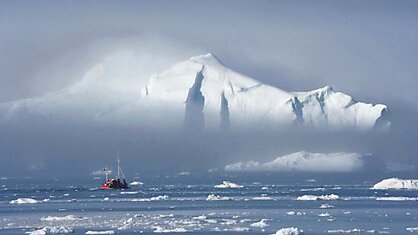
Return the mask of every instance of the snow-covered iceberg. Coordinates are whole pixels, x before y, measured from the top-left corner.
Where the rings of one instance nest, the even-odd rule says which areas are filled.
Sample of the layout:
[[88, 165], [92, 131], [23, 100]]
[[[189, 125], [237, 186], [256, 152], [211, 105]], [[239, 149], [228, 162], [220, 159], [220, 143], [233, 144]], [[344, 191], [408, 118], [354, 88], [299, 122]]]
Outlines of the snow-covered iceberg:
[[18, 122], [26, 120], [35, 120], [55, 123], [69, 119], [73, 119], [83, 123], [89, 122], [118, 125], [140, 126], [151, 123], [175, 127], [211, 130], [225, 129], [240, 130], [251, 128], [274, 127], [280, 128], [295, 125], [328, 130], [348, 129], [353, 130], [369, 130], [376, 127], [383, 128], [389, 127], [390, 123], [387, 117], [388, 109], [385, 105], [358, 102], [351, 97], [328, 86], [308, 92], [290, 92], [268, 85], [229, 69], [212, 54], [200, 55], [176, 64], [168, 70], [152, 76], [147, 84], [140, 90], [141, 83], [135, 80], [140, 74], [135, 74], [136, 67], [119, 69], [118, 61], [124, 61], [123, 54], [118, 54], [89, 70], [81, 81], [68, 88], [46, 94], [42, 96], [0, 104], [0, 122]]
[[390, 179], [385, 179], [379, 182], [372, 187], [372, 189], [409, 189], [418, 190], [418, 180], [416, 179], [406, 179], [392, 178], [388, 178]]
[[364, 155], [356, 153], [310, 153], [305, 151], [302, 151], [279, 157], [272, 161], [264, 163], [260, 163], [256, 161], [241, 162], [230, 164], [225, 166], [225, 171], [276, 171], [278, 172], [287, 171], [322, 172], [351, 172], [359, 169], [364, 165], [363, 159]]

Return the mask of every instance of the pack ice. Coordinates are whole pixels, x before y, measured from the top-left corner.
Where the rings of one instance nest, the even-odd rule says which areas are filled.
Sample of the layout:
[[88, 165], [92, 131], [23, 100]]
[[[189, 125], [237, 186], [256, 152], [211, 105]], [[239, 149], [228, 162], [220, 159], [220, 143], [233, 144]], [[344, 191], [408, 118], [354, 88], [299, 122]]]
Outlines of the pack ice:
[[268, 85], [229, 69], [212, 54], [200, 55], [176, 64], [168, 70], [152, 76], [144, 87], [139, 81], [144, 74], [135, 74], [133, 66], [120, 65], [123, 55], [118, 54], [90, 69], [82, 80], [68, 88], [46, 94], [42, 96], [0, 104], [0, 122], [29, 120], [38, 120], [57, 123], [72, 119], [82, 122], [90, 122], [117, 125], [135, 125], [154, 124], [158, 126], [211, 130], [227, 129], [236, 130], [265, 127], [288, 127], [295, 124], [300, 126], [330, 130], [350, 129], [355, 130], [369, 130], [377, 127], [387, 129], [390, 125], [387, 115], [389, 109], [384, 105], [358, 102], [351, 97], [328, 86], [308, 92], [290, 92]]

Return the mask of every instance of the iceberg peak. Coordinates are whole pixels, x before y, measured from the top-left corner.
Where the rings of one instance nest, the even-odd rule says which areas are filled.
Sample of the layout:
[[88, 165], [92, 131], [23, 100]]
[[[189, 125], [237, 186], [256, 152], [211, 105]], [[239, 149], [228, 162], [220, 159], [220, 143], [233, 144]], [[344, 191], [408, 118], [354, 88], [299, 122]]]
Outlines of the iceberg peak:
[[223, 64], [215, 55], [211, 53], [206, 53], [208, 54], [204, 54], [196, 56], [191, 57], [189, 60], [194, 62], [197, 63], [204, 65], [223, 65]]

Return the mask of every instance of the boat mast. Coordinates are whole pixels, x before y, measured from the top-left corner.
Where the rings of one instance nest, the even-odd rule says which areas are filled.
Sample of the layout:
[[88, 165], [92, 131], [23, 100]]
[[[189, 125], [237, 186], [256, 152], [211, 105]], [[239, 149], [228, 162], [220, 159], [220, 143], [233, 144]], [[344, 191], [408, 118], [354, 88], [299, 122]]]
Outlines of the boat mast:
[[121, 173], [120, 162], [119, 151], [118, 149], [117, 156], [117, 161], [118, 167], [117, 165], [118, 172], [117, 175], [119, 180], [121, 177]]

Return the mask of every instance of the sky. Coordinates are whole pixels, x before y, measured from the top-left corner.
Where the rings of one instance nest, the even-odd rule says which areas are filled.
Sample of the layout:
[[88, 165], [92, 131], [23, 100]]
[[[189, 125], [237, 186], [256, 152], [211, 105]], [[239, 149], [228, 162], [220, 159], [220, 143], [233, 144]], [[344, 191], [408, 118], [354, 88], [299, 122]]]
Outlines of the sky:
[[[363, 101], [387, 104], [391, 111], [393, 126], [389, 142], [396, 143], [385, 149], [395, 160], [396, 154], [401, 153], [404, 164], [417, 163], [413, 141], [418, 131], [414, 126], [418, 111], [418, 65], [418, 2], [414, 1], [213, 1], [21, 1], [0, 1], [0, 103], [40, 95], [67, 87], [81, 80], [86, 71], [107, 56], [122, 50], [133, 50], [148, 54], [150, 59], [160, 58], [155, 70], [159, 71], [170, 65], [196, 55], [211, 52], [221, 59], [228, 67], [268, 84], [292, 91], [310, 90], [329, 85]], [[27, 160], [33, 155], [33, 148], [23, 148]], [[5, 141], [6, 136], [2, 135], [2, 145], [12, 142]], [[14, 151], [2, 149], [3, 156]], [[372, 146], [377, 149], [379, 143]]]

